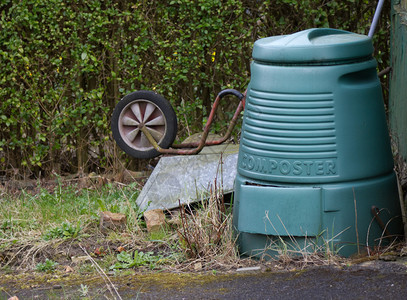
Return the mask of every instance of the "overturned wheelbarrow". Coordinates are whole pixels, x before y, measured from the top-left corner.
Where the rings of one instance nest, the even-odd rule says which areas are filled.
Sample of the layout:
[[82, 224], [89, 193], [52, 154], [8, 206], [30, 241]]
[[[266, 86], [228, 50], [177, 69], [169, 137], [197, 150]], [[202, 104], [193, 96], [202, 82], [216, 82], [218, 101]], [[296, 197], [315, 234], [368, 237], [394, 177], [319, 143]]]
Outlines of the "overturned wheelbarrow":
[[[203, 133], [201, 140], [195, 143], [191, 143], [173, 144], [177, 133], [177, 119], [174, 110], [168, 101], [162, 96], [152, 91], [136, 91], [124, 97], [115, 107], [112, 117], [111, 126], [114, 139], [120, 148], [129, 155], [135, 158], [152, 158], [161, 154], [190, 155], [196, 154], [200, 152], [204, 146], [218, 145], [228, 140], [237, 122], [239, 116], [244, 107], [244, 103], [245, 95], [236, 90], [232, 89], [227, 89], [220, 92], [217, 96], [215, 100]], [[225, 135], [220, 140], [207, 141], [207, 139], [212, 122], [220, 101], [223, 97], [229, 95], [234, 95], [240, 100], [236, 110]]]

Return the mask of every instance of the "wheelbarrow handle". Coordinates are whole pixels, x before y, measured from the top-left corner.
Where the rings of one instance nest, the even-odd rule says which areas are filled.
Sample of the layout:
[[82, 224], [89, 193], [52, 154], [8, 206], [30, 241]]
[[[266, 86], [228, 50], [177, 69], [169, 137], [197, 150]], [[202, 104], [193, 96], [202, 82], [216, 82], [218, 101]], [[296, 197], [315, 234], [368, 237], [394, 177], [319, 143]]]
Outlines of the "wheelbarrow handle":
[[237, 97], [240, 101], [244, 99], [245, 96], [240, 92], [234, 89], [226, 89], [219, 92], [218, 96], [220, 99], [227, 95], [233, 95]]
[[[148, 131], [144, 126], [140, 129], [144, 134], [149, 141], [157, 151], [163, 154], [191, 155], [196, 154], [200, 152], [204, 146], [218, 145], [226, 141], [231, 135], [233, 129], [237, 122], [237, 120], [244, 108], [245, 99], [245, 95], [234, 89], [225, 89], [220, 92], [217, 96], [214, 103], [206, 124], [200, 142], [177, 144], [172, 145], [171, 149], [165, 149], [161, 148]], [[209, 131], [211, 125], [214, 118], [215, 111], [216, 111], [220, 101], [223, 97], [229, 95], [236, 96], [240, 100], [239, 104], [231, 121], [225, 136], [218, 140], [210, 141], [206, 141]], [[189, 148], [195, 148], [193, 149], [187, 149]]]

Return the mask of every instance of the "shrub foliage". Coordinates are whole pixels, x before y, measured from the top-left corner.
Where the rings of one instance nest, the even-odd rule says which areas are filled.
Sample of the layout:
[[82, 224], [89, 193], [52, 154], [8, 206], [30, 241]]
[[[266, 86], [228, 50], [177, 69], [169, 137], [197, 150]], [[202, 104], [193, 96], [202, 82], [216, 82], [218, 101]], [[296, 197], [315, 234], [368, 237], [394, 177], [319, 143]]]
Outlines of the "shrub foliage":
[[[377, 2], [365, 0], [321, 1], [305, 0], [243, 1], [231, 0], [84, 0], [2, 0], [0, 6], [0, 171], [32, 175], [81, 171], [102, 170], [117, 165], [118, 156], [111, 138], [109, 122], [112, 110], [121, 97], [132, 91], [142, 89], [155, 90], [169, 100], [177, 112], [180, 126], [179, 137], [185, 137], [189, 132], [201, 131], [213, 100], [220, 89], [233, 88], [244, 91], [250, 78], [250, 61], [252, 45], [259, 38], [273, 35], [286, 34], [312, 27], [331, 27], [367, 34]], [[388, 59], [388, 17], [389, 7], [385, 7], [374, 41], [376, 48], [376, 56], [383, 69]], [[221, 107], [214, 130], [223, 132], [237, 104], [232, 99]]]

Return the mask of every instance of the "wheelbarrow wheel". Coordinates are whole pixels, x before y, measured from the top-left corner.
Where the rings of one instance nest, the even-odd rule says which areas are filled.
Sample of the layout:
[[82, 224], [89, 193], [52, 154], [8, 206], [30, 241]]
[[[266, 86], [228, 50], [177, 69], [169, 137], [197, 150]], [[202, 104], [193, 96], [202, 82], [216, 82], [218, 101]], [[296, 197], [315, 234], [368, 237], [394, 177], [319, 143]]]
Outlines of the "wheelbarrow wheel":
[[140, 130], [143, 125], [161, 148], [169, 148], [175, 140], [177, 129], [177, 120], [175, 112], [169, 102], [162, 96], [151, 91], [136, 91], [124, 97], [116, 106], [113, 112], [111, 126], [113, 137], [120, 148], [129, 155], [135, 158], [152, 158], [161, 155], [148, 140], [144, 133]]

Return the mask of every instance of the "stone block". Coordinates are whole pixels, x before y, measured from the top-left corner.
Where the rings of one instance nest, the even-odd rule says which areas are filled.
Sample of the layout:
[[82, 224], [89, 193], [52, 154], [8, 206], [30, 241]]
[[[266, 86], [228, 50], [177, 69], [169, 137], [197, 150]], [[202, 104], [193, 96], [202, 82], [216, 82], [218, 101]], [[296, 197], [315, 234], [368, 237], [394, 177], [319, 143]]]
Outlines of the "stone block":
[[112, 230], [118, 229], [122, 229], [125, 227], [127, 220], [126, 215], [119, 213], [114, 213], [107, 211], [105, 211], [100, 213], [100, 230], [103, 231], [107, 229], [114, 229]]
[[163, 211], [159, 209], [153, 209], [155, 210], [151, 210], [144, 212], [144, 217], [146, 224], [148, 233], [149, 232], [153, 232], [160, 231], [166, 224], [165, 215]]

